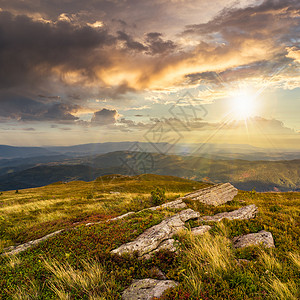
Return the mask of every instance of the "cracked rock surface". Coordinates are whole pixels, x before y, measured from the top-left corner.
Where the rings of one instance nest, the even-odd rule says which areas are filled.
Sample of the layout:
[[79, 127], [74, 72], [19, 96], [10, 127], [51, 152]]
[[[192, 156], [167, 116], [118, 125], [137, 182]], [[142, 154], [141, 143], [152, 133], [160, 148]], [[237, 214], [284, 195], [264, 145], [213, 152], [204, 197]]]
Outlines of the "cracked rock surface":
[[[179, 200], [173, 200], [175, 201], [168, 202], [159, 206], [157, 206], [149, 208], [147, 209], [154, 210], [163, 209], [167, 208], [172, 209], [179, 209], [184, 208], [186, 207], [186, 203], [183, 202], [182, 199], [177, 199]], [[147, 210], [146, 208], [145, 210]]]
[[195, 235], [201, 235], [209, 231], [212, 227], [208, 225], [202, 225], [204, 226], [195, 227], [191, 229], [192, 233]]
[[212, 205], [217, 206], [225, 203], [232, 200], [237, 195], [238, 191], [234, 186], [229, 183], [226, 183], [222, 184], [217, 184], [211, 187], [205, 188], [188, 194], [181, 198], [182, 199], [192, 199], [190, 200], [196, 201], [196, 200], [208, 205]]
[[123, 292], [122, 296], [122, 300], [152, 300], [153, 298], [157, 298], [161, 297], [166, 290], [170, 288], [172, 288], [178, 285], [178, 283], [174, 281], [170, 280], [159, 280], [148, 278], [147, 279], [137, 280], [136, 280]]
[[220, 221], [225, 218], [229, 220], [242, 220], [251, 219], [255, 217], [257, 215], [258, 209], [256, 205], [252, 204], [252, 205], [245, 206], [233, 211], [229, 212], [227, 212], [219, 213], [213, 216], [204, 216], [200, 218], [200, 220], [205, 221], [219, 222]]
[[273, 237], [271, 233], [263, 230], [256, 233], [252, 233], [233, 238], [233, 244], [235, 248], [242, 248], [250, 246], [257, 246], [262, 245], [267, 248], [271, 248], [275, 247]]
[[168, 218], [164, 220], [160, 223], [148, 229], [133, 241], [122, 245], [118, 248], [111, 251], [111, 252], [116, 254], [131, 253], [137, 251], [139, 257], [148, 256], [162, 248], [171, 250], [174, 244], [172, 239], [173, 235], [177, 233], [180, 229], [184, 228], [185, 222], [191, 219], [196, 219], [201, 215], [197, 212], [191, 209], [186, 209], [175, 215]]

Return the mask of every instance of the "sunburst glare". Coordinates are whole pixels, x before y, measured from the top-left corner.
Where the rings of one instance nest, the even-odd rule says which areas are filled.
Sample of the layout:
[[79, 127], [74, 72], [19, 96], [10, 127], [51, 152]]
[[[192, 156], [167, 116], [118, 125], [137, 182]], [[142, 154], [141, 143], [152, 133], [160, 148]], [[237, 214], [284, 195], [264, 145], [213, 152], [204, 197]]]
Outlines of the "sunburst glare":
[[234, 119], [241, 120], [245, 120], [255, 115], [257, 106], [256, 101], [256, 97], [254, 93], [250, 90], [244, 89], [246, 90], [238, 90], [233, 93], [232, 94], [232, 98], [231, 102], [232, 108], [231, 112], [232, 111]]

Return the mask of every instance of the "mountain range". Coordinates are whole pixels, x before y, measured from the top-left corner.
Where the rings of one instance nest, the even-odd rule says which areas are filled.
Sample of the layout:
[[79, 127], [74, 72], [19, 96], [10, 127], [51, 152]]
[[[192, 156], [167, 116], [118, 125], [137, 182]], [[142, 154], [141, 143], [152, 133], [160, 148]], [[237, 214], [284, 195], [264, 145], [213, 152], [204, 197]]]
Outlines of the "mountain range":
[[[43, 186], [54, 182], [79, 180], [90, 181], [102, 175], [114, 174], [133, 175], [144, 173], [149, 173], [163, 175], [172, 175], [195, 180], [217, 183], [222, 182], [230, 182], [238, 188], [243, 190], [270, 191], [298, 191], [300, 187], [300, 159], [286, 160], [263, 160], [253, 161], [242, 159], [228, 159], [212, 158], [194, 155], [180, 155], [130, 151], [117, 151], [100, 154], [92, 154], [79, 156], [80, 151], [87, 153], [96, 151], [98, 145], [82, 145], [74, 146], [70, 152], [70, 147], [63, 148], [59, 147], [52, 150], [41, 148], [45, 155], [34, 156], [37, 152], [36, 148], [25, 149], [24, 157], [5, 159], [0, 159], [0, 190], [11, 190]], [[13, 151], [11, 155], [16, 155], [22, 148]], [[111, 149], [108, 144], [106, 150]], [[73, 155], [69, 155], [73, 151]]]

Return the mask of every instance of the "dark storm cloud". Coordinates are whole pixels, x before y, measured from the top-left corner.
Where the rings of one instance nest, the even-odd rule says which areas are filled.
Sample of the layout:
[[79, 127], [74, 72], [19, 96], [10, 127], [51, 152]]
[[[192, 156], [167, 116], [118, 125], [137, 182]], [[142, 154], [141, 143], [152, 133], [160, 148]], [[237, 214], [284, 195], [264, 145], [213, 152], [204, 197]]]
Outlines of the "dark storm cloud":
[[177, 47], [175, 43], [174, 42], [170, 40], [164, 41], [162, 38], [162, 34], [157, 32], [150, 32], [152, 33], [148, 33], [146, 37], [146, 41], [148, 45], [149, 49], [148, 51], [153, 55], [158, 54], [168, 53], [169, 54]]
[[151, 55], [162, 54], [166, 53], [169, 54], [177, 47], [175, 43], [173, 41], [169, 40], [165, 41], [162, 37], [162, 33], [154, 32], [147, 33], [143, 44], [134, 40], [131, 36], [124, 32], [120, 31], [118, 31], [118, 39], [125, 42], [128, 49], [144, 52]]
[[147, 50], [147, 47], [141, 43], [140, 43], [136, 41], [130, 36], [124, 32], [120, 31], [118, 31], [118, 36], [119, 40], [123, 41], [125, 42], [128, 49], [136, 50], [139, 51], [143, 51]]
[[76, 112], [81, 108], [77, 105], [70, 104], [64, 103], [45, 103], [21, 96], [13, 95], [1, 95], [0, 100], [0, 120], [15, 119], [21, 121], [53, 121], [72, 122], [78, 119], [77, 117], [72, 114], [72, 113]]
[[112, 110], [104, 108], [102, 110], [98, 111], [95, 112], [91, 120], [91, 124], [94, 125], [103, 125], [114, 124], [116, 121], [118, 117], [118, 113], [116, 110], [112, 109]]
[[101, 48], [114, 42], [114, 38], [108, 34], [106, 30], [94, 29], [88, 26], [81, 27], [73, 26], [69, 23], [65, 22], [49, 23], [37, 22], [25, 16], [14, 16], [7, 12], [0, 12], [0, 88], [12, 87], [21, 84], [29, 84], [33, 82], [38, 82], [47, 77], [52, 70], [57, 67], [63, 68], [65, 71], [78, 70], [82, 70], [83, 74], [92, 76], [93, 68], [96, 58], [97, 60], [97, 66], [106, 66], [110, 64], [108, 56], [99, 51], [97, 57], [92, 53], [97, 48]]
[[[0, 11], [0, 101], [4, 103], [6, 117], [22, 120], [49, 120], [76, 121], [77, 117], [72, 114], [82, 106], [90, 110], [87, 99], [102, 99], [122, 101], [129, 101], [127, 96], [140, 91], [166, 89], [207, 81], [216, 82], [221, 74], [227, 81], [258, 76], [260, 71], [266, 71], [268, 75], [272, 70], [296, 60], [299, 54], [296, 50], [288, 52], [287, 45], [292, 50], [299, 39], [299, 2], [294, 0], [256, 2], [261, 4], [245, 7], [223, 9], [225, 5], [234, 1], [214, 1], [215, 11], [221, 10], [217, 17], [199, 24], [182, 27], [192, 21], [189, 13], [201, 12], [212, 1], [204, 0], [169, 1], [163, 0], [146, 1], [134, 0], [114, 1], [107, 0], [100, 1], [86, 0], [44, 1], [34, 0], [22, 1], [12, 0], [8, 1], [0, 0], [0, 7], [11, 12]], [[106, 123], [115, 120], [115, 115], [105, 117], [106, 112], [95, 112], [92, 123]], [[14, 92], [24, 96], [21, 100], [14, 97]], [[12, 101], [6, 102], [4, 95], [11, 95]], [[274, 66], [267, 65], [268, 61], [275, 62]], [[188, 40], [191, 36], [192, 47]], [[165, 34], [170, 29], [171, 34]]]

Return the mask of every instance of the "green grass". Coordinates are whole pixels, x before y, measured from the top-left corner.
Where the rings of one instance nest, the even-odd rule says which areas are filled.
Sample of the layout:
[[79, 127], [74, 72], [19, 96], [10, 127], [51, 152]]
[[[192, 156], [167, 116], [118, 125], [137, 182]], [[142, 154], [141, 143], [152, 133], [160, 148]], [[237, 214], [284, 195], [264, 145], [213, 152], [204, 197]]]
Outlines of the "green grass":
[[170, 176], [148, 175], [143, 175], [131, 177], [112, 175], [107, 175], [99, 178], [92, 182], [75, 181], [68, 183], [57, 183], [38, 188], [21, 190], [17, 193], [10, 191], [3, 192], [0, 196], [0, 246], [5, 247], [33, 240], [60, 229], [73, 227], [75, 223], [86, 223], [104, 220], [123, 214], [130, 211], [137, 211], [152, 206], [151, 195], [151, 191], [158, 187], [165, 188], [167, 200], [171, 200], [192, 190], [201, 188], [208, 185]]
[[[127, 178], [109, 175], [90, 183], [83, 182], [57, 183], [42, 188], [5, 192], [0, 197], [0, 230], [2, 247], [33, 239], [62, 228], [75, 228], [64, 232], [16, 256], [0, 256], [0, 299], [121, 299], [121, 293], [135, 279], [158, 276], [153, 270], [155, 266], [166, 274], [167, 278], [179, 281], [179, 286], [167, 292], [162, 299], [298, 299], [300, 295], [300, 193], [271, 193], [239, 192], [233, 201], [218, 207], [207, 206], [194, 201], [186, 201], [187, 205], [205, 215], [234, 210], [242, 206], [255, 203], [259, 209], [259, 214], [254, 220], [232, 221], [225, 220], [218, 224], [208, 233], [200, 237], [194, 237], [188, 232], [180, 232], [176, 238], [180, 241], [180, 250], [178, 254], [165, 251], [158, 252], [150, 260], [138, 260], [136, 255], [115, 256], [110, 254], [110, 250], [130, 241], [149, 228], [175, 212], [167, 210], [140, 212], [121, 220], [84, 227], [83, 223], [104, 220], [131, 211], [137, 211], [152, 206], [150, 193], [158, 187], [166, 190], [167, 201], [208, 185], [178, 178], [153, 175], [146, 175]], [[263, 230], [271, 231], [274, 237], [276, 249], [266, 250], [256, 247], [235, 250], [230, 243], [230, 238], [242, 234]], [[202, 222], [190, 221], [186, 227], [199, 226]]]

